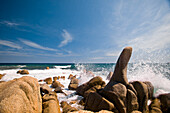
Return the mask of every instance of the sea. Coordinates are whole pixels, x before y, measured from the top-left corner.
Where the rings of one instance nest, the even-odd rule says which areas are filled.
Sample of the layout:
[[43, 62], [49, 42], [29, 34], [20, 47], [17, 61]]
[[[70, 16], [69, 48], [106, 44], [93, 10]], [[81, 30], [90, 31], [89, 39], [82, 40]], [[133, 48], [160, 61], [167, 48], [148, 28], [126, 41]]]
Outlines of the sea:
[[[60, 102], [64, 100], [68, 102], [72, 100], [80, 100], [82, 97], [75, 94], [75, 91], [72, 91], [68, 90], [68, 86], [70, 82], [70, 79], [68, 79], [69, 74], [76, 75], [79, 80], [79, 85], [83, 84], [91, 79], [95, 76], [101, 76], [107, 84], [109, 80], [106, 79], [108, 75], [111, 70], [113, 73], [116, 64], [114, 63], [0, 63], [0, 74], [7, 74], [0, 80], [3, 81], [7, 81], [11, 80], [15, 78], [19, 78], [26, 75], [23, 75], [17, 74], [18, 69], [19, 70], [26, 69], [29, 71], [29, 75], [26, 76], [31, 76], [37, 78], [38, 80], [42, 80], [49, 77], [61, 76], [65, 76], [65, 80], [61, 79], [59, 81], [66, 87], [62, 90], [69, 96], [62, 95], [62, 94], [58, 96]], [[158, 96], [160, 94], [166, 93], [170, 93], [170, 63], [145, 63], [141, 62], [139, 63], [129, 63], [128, 66], [127, 73], [127, 77], [129, 82], [136, 81], [149, 81], [153, 84], [154, 88], [154, 96]], [[76, 103], [74, 107], [75, 107], [79, 106]], [[48, 67], [51, 69], [46, 69], [46, 67]], [[40, 84], [43, 83], [42, 81]]]

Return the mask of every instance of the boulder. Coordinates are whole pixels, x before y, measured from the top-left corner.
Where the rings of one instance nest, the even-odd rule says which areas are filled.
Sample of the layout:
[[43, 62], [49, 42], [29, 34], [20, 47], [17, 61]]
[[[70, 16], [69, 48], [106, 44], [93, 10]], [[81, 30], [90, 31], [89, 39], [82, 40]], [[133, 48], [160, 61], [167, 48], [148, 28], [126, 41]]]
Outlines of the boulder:
[[53, 78], [49, 77], [45, 79], [44, 78], [44, 82], [46, 82], [46, 84], [52, 84], [52, 79]]
[[51, 68], [47, 67], [45, 68], [48, 70]]
[[161, 110], [165, 113], [170, 113], [170, 93], [166, 93], [168, 94], [162, 94], [157, 97], [160, 99], [161, 105]]
[[81, 111], [77, 111], [69, 112], [70, 113], [93, 113], [95, 112], [84, 110], [79, 110]]
[[7, 74], [0, 74], [0, 79], [3, 79], [1, 78]]
[[38, 80], [32, 77], [24, 76], [24, 77], [16, 79], [6, 82], [4, 82], [0, 83], [0, 113], [42, 113], [42, 102], [40, 92], [40, 87], [38, 83]]
[[53, 81], [57, 81], [58, 79], [58, 77], [53, 77]]
[[127, 106], [126, 104], [127, 108], [126, 106], [127, 110], [127, 113], [131, 113], [133, 111], [138, 110], [139, 106], [137, 97], [133, 91], [129, 89], [127, 89], [127, 94], [126, 99], [127, 103], [126, 101]]
[[52, 89], [46, 84], [40, 84], [40, 90], [42, 93], [49, 94], [47, 93], [52, 92]]
[[22, 70], [18, 70], [20, 71], [17, 71], [17, 74], [20, 74]]
[[110, 72], [107, 77], [106, 80], [110, 80], [113, 74], [113, 72]]
[[63, 85], [58, 81], [53, 81], [52, 85], [50, 86], [54, 88], [60, 87], [64, 87], [64, 85]]
[[84, 97], [87, 97], [88, 96], [90, 92], [96, 92], [103, 87], [101, 85], [97, 85], [93, 87], [92, 87], [86, 91], [85, 90]]
[[71, 90], [76, 90], [78, 86], [78, 79], [74, 78], [72, 78], [68, 87], [70, 91]]
[[142, 82], [138, 81], [135, 81], [131, 83], [134, 87], [137, 92], [137, 96], [139, 105], [139, 111], [144, 112], [142, 113], [148, 112], [148, 108], [147, 104], [148, 98], [148, 89], [146, 84]]
[[152, 99], [153, 97], [154, 87], [151, 82], [147, 81], [142, 83], [145, 83], [147, 85], [148, 93], [148, 99]]
[[117, 110], [114, 105], [114, 104], [110, 102], [106, 99], [100, 95], [96, 92], [91, 92], [86, 99], [85, 104], [85, 108], [83, 109], [88, 110], [90, 110], [96, 112], [101, 111], [99, 110], [104, 110], [115, 111], [116, 113]]
[[117, 63], [116, 64], [114, 72], [109, 82], [106, 86], [107, 87], [111, 86], [116, 82], [121, 83], [125, 85], [129, 84], [127, 78], [127, 65], [131, 56], [132, 52], [132, 48], [131, 47], [128, 47], [124, 48], [118, 59]]
[[97, 76], [93, 78], [89, 81], [88, 82], [81, 85], [76, 89], [76, 92], [80, 95], [84, 96], [85, 91], [86, 91], [91, 88], [97, 85], [101, 85], [101, 87], [104, 87], [105, 86], [105, 82], [103, 81], [101, 77]]
[[55, 92], [50, 92], [49, 94], [45, 94], [42, 99], [43, 99], [43, 105], [42, 103], [43, 107], [43, 113], [61, 113], [60, 110], [59, 102], [57, 98], [57, 96]]
[[135, 111], [130, 112], [132, 113], [142, 113], [142, 112], [135, 110]]
[[159, 99], [155, 98], [156, 99], [152, 100], [152, 102], [149, 107], [149, 113], [162, 113], [161, 108], [161, 104]]
[[71, 79], [73, 76], [71, 73], [68, 78], [69, 79]]
[[120, 83], [117, 83], [115, 84], [111, 87], [106, 87], [102, 90], [99, 91], [99, 92], [102, 96], [106, 98], [115, 105], [115, 106], [120, 113], [126, 113], [126, 105], [125, 107], [126, 100], [127, 90], [125, 86], [126, 85], [124, 85]]
[[25, 69], [21, 71], [20, 74], [29, 74], [28, 70], [25, 70]]
[[62, 108], [63, 108], [63, 113], [73, 112], [74, 111], [79, 111], [74, 107], [73, 107], [66, 102], [67, 101], [63, 101], [60, 103]]

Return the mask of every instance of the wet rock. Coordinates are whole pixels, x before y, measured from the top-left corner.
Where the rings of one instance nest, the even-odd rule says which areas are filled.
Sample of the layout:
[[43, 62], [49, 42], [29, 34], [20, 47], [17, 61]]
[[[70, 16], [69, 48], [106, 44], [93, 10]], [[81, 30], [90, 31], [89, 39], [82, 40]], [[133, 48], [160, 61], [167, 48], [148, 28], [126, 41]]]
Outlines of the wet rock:
[[120, 113], [126, 113], [126, 108], [125, 104], [126, 100], [127, 90], [125, 86], [126, 85], [124, 85], [120, 83], [116, 83], [111, 87], [106, 87], [102, 90], [98, 92], [102, 95], [102, 96], [106, 98], [115, 105], [115, 106]]
[[86, 99], [85, 106], [85, 110], [90, 110], [96, 112], [102, 110], [104, 110], [117, 111], [114, 105], [115, 104], [113, 104], [103, 97], [97, 93], [95, 92], [91, 92]]
[[58, 81], [53, 81], [52, 85], [50, 86], [54, 88], [60, 87], [64, 87], [64, 85], [63, 85]]
[[25, 70], [25, 69], [21, 71], [20, 74], [24, 75], [25, 74], [29, 74], [28, 70]]
[[0, 74], [0, 79], [3, 79], [1, 78], [7, 74]]
[[159, 99], [155, 98], [156, 99], [152, 100], [152, 102], [149, 107], [149, 113], [162, 113], [161, 108], [161, 104]]
[[139, 105], [139, 111], [144, 112], [142, 113], [148, 112], [148, 108], [147, 104], [148, 98], [148, 89], [146, 84], [142, 82], [138, 81], [134, 81], [136, 82], [132, 82], [132, 84], [137, 92], [138, 101]]
[[90, 80], [90, 81], [79, 86], [76, 90], [76, 92], [80, 95], [84, 96], [85, 91], [86, 91], [91, 88], [97, 85], [101, 85], [101, 87], [105, 86], [105, 82], [103, 81], [101, 77], [97, 76], [93, 78]]
[[62, 108], [63, 108], [63, 113], [73, 112], [74, 111], [79, 111], [74, 107], [73, 107], [66, 102], [67, 101], [63, 101], [60, 103]]
[[48, 70], [51, 68], [47, 67], [45, 68]]
[[40, 84], [40, 90], [42, 93], [49, 94], [47, 93], [52, 92], [52, 89], [46, 84]]
[[24, 76], [24, 77], [16, 79], [6, 82], [0, 83], [0, 113], [42, 113], [42, 102], [40, 92], [40, 86], [39, 88], [38, 80], [34, 78], [26, 76]]
[[148, 93], [148, 99], [152, 99], [153, 97], [154, 87], [151, 82], [147, 81], [142, 83], [145, 83], [147, 85]]
[[113, 72], [110, 72], [107, 77], [106, 80], [110, 80], [113, 74]]
[[52, 78], [50, 77], [45, 79], [44, 78], [44, 82], [46, 82], [46, 84], [52, 84]]
[[71, 79], [73, 76], [71, 73], [68, 78], [69, 79]]
[[60, 109], [59, 102], [57, 98], [57, 96], [55, 92], [50, 92], [49, 94], [45, 94], [43, 97], [43, 113], [60, 113]]
[[72, 78], [68, 87], [70, 91], [71, 90], [76, 90], [78, 86], [78, 79], [74, 78]]
[[127, 104], [127, 113], [131, 113], [133, 111], [138, 110], [139, 106], [137, 97], [134, 92], [129, 89], [127, 89], [127, 94], [126, 98]]
[[163, 112], [164, 113], [170, 113], [170, 93], [166, 93], [168, 94], [163, 94], [159, 95], [158, 99], [159, 97], [161, 104], [161, 109]]
[[20, 74], [22, 70], [18, 70], [20, 71], [17, 71], [17, 74]]

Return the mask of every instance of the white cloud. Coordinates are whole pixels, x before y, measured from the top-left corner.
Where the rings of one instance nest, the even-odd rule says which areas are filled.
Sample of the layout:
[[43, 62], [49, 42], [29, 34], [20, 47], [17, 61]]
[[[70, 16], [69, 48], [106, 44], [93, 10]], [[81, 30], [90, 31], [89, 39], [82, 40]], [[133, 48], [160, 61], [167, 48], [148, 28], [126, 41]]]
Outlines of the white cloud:
[[59, 51], [56, 49], [46, 47], [44, 47], [38, 44], [28, 40], [23, 39], [19, 39], [20, 41], [29, 46], [35, 48], [44, 50], [53, 51]]
[[118, 56], [120, 54], [117, 52], [108, 52], [104, 55], [107, 56]]
[[1, 22], [0, 23], [0, 24], [4, 24], [8, 26], [16, 26], [20, 25], [20, 24], [8, 21], [3, 21]]
[[106, 57], [94, 57], [90, 59], [94, 60], [104, 59]]
[[21, 52], [9, 51], [0, 51], [1, 56], [2, 55], [7, 54], [5, 55], [16, 56], [32, 56], [27, 54], [28, 53]]
[[64, 29], [62, 35], [62, 36], [64, 39], [60, 44], [58, 47], [62, 47], [66, 45], [70, 42], [72, 42], [73, 39], [71, 35], [68, 31]]
[[0, 45], [2, 45], [7, 46], [12, 48], [21, 49], [22, 47], [10, 41], [2, 40], [0, 40]]

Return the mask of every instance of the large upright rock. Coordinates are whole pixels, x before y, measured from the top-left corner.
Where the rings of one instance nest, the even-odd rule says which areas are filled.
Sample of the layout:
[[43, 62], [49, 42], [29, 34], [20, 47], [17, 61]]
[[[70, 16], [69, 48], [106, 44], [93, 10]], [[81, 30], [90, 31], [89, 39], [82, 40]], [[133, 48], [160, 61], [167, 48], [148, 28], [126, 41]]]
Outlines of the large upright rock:
[[115, 82], [125, 84], [123, 85], [127, 85], [128, 84], [127, 75], [127, 65], [131, 56], [132, 52], [132, 48], [131, 47], [128, 47], [124, 48], [120, 56], [119, 57], [117, 62], [115, 68], [114, 72], [109, 82], [106, 86], [106, 88], [112, 86]]
[[159, 97], [161, 104], [161, 110], [165, 113], [170, 113], [170, 93], [168, 93], [164, 94], [159, 95], [158, 99]]
[[42, 102], [40, 92], [40, 88], [38, 82], [38, 80], [34, 78], [26, 76], [23, 77], [18, 79], [16, 79], [6, 82], [4, 82], [0, 84], [0, 113], [42, 113]]

